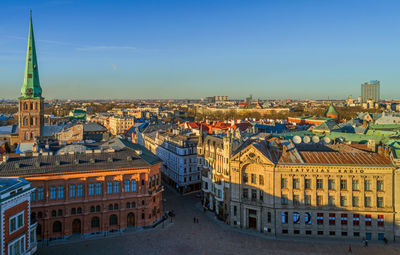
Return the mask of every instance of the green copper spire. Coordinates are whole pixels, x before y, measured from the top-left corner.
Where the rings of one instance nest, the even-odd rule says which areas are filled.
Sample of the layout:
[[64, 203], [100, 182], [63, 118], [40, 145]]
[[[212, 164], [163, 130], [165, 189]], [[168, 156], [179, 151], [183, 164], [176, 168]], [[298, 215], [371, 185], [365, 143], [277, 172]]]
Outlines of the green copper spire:
[[21, 89], [21, 98], [41, 98], [42, 94], [42, 90], [40, 86], [38, 68], [36, 52], [34, 37], [32, 19], [32, 10], [30, 13], [30, 23], [29, 28], [28, 43], [26, 59], [26, 63], [24, 77], [24, 81], [23, 85]]

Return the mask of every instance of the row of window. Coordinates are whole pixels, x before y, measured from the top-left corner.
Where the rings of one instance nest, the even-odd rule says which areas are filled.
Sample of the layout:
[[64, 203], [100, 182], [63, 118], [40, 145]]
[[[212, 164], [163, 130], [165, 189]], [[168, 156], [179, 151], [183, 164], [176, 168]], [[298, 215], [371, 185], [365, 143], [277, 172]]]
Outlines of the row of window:
[[[367, 191], [372, 191], [372, 181], [370, 180], [364, 180], [364, 190]], [[359, 180], [352, 180], [352, 187], [351, 187], [353, 191], [359, 191], [360, 189], [360, 184]], [[347, 180], [345, 179], [341, 179], [339, 185], [339, 189], [342, 190], [347, 190], [348, 188]], [[335, 179], [329, 179], [328, 182], [328, 189], [331, 190], [336, 190], [336, 183]], [[377, 180], [376, 183], [376, 190], [379, 191], [383, 191], [384, 189], [384, 184], [383, 180]], [[300, 179], [298, 178], [293, 178], [293, 186], [292, 184], [293, 189], [300, 189]], [[324, 180], [322, 179], [317, 179], [316, 182], [316, 188], [319, 189], [323, 189], [324, 187]], [[307, 179], [307, 177], [304, 181], [304, 188], [307, 189], [311, 189], [312, 179]], [[288, 179], [286, 178], [281, 178], [281, 188], [288, 188]]]
[[[260, 185], [264, 185], [264, 175], [251, 174], [251, 184]], [[243, 173], [243, 183], [248, 183], [248, 175], [247, 173]], [[258, 178], [258, 182], [257, 180]]]
[[[360, 207], [360, 199], [357, 195], [352, 197], [351, 206], [354, 207]], [[376, 207], [381, 208], [385, 207], [384, 206], [384, 198], [380, 196], [376, 196]], [[339, 203], [341, 207], [345, 207], [349, 206], [347, 196], [340, 196], [340, 203]], [[372, 207], [371, 196], [365, 196], [364, 199], [364, 207], [368, 207], [368, 208]], [[316, 205], [319, 206], [324, 206], [323, 196], [321, 195], [317, 195], [316, 198]], [[300, 196], [298, 195], [293, 195], [293, 206], [300, 206]], [[287, 194], [282, 194], [281, 197], [281, 204], [284, 205], [288, 205], [289, 202]], [[336, 206], [335, 196], [328, 196], [328, 206]], [[305, 195], [304, 198], [304, 205], [309, 206], [311, 206], [311, 195]]]
[[[57, 210], [52, 210], [51, 215], [51, 217], [61, 217], [63, 216], [63, 212], [62, 208]], [[76, 208], [71, 208], [71, 215], [82, 214], [82, 209], [83, 208], [80, 207]], [[90, 208], [90, 212], [99, 212], [101, 211], [101, 207], [102, 206], [99, 205], [95, 206], [91, 206]], [[109, 204], [108, 209], [111, 211], [120, 209], [117, 203], [113, 204]], [[128, 202], [127, 201], [126, 206], [127, 209], [133, 208], [137, 207], [135, 202]], [[31, 218], [32, 222], [36, 222], [36, 213], [31, 213]], [[37, 215], [39, 219], [43, 217], [42, 213], [40, 211]], [[145, 205], [145, 200], [142, 200], [142, 205]]]
[[[384, 240], [384, 233], [378, 233], [378, 240]], [[371, 239], [372, 235], [372, 233], [368, 232], [366, 232], [366, 239], [369, 240]], [[331, 236], [335, 236], [337, 235], [336, 231], [330, 231], [327, 233]], [[354, 237], [360, 237], [360, 232], [356, 231], [352, 233]], [[348, 236], [348, 232], [346, 231], [341, 231], [341, 236], [346, 237]], [[312, 230], [305, 230], [304, 234], [305, 233], [307, 235], [312, 235]], [[289, 233], [288, 229], [282, 229], [282, 234], [287, 234]], [[324, 235], [324, 231], [320, 230], [318, 232], [317, 230], [317, 235]], [[293, 234], [300, 234], [300, 230], [295, 230], [297, 229], [293, 230]]]
[[[63, 184], [58, 186], [50, 186], [50, 192], [49, 196], [50, 200], [60, 199], [64, 199], [64, 189], [65, 191]], [[84, 193], [84, 189], [83, 184], [69, 184], [69, 197], [72, 198], [79, 197], [83, 197]], [[101, 181], [96, 183], [88, 183], [88, 196], [102, 195], [102, 185]], [[120, 181], [109, 181], [106, 185], [107, 190], [107, 194], [120, 193]], [[137, 180], [124, 180], [124, 192], [137, 192]], [[44, 200], [44, 188], [40, 187], [35, 191], [31, 193], [31, 201], [40, 201]], [[144, 180], [142, 180], [142, 185], [144, 185]], [[154, 178], [154, 185], [156, 182]], [[158, 183], [158, 177], [157, 180]]]
[[[261, 190], [257, 191], [256, 189], [250, 189], [251, 190], [250, 197], [252, 201], [256, 201], [257, 199], [257, 197], [260, 201], [264, 201], [264, 192]], [[242, 194], [244, 199], [249, 199], [249, 189], [246, 188], [243, 188]], [[257, 196], [258, 194], [258, 198]]]
[[29, 104], [25, 102], [23, 104], [21, 101], [20, 107], [21, 109], [26, 110], [32, 110], [39, 109], [39, 105], [37, 101], [36, 103], [30, 102], [30, 104]]
[[[348, 225], [349, 218], [347, 213], [340, 214], [340, 217], [336, 217], [336, 213], [329, 213], [328, 221], [329, 225], [336, 225], [337, 219], [341, 225]], [[309, 211], [304, 214], [304, 222], [307, 226], [312, 224], [312, 215]], [[360, 214], [352, 214], [352, 225], [356, 226], [360, 226]], [[323, 225], [325, 220], [324, 213], [317, 213], [316, 218], [317, 225]], [[301, 215], [297, 212], [293, 212], [293, 224], [301, 224]], [[281, 223], [287, 224], [289, 220], [289, 212], [281, 212]], [[372, 218], [370, 214], [366, 214], [364, 217], [365, 226], [372, 226]], [[384, 215], [377, 215], [377, 227], [384, 227]]]

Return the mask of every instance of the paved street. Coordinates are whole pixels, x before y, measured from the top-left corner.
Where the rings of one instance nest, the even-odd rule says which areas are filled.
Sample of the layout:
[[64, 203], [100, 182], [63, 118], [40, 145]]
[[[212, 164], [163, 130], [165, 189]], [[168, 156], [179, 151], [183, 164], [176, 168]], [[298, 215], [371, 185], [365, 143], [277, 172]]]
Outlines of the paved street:
[[[259, 233], [251, 233], [234, 229], [203, 213], [199, 206], [199, 200], [193, 196], [181, 196], [167, 190], [164, 195], [167, 199], [167, 210], [174, 209], [176, 214], [172, 224], [168, 224], [163, 229], [161, 224], [156, 229], [139, 231], [111, 237], [52, 245], [46, 248], [40, 248], [38, 254], [110, 254], [169, 254], [173, 255], [188, 254], [211, 254], [215, 255], [230, 254], [342, 254], [348, 254], [348, 243], [337, 241], [319, 241], [315, 244], [310, 241], [274, 240], [264, 237]], [[371, 243], [368, 248], [363, 248], [360, 243], [352, 243], [353, 254], [400, 254], [400, 245], [384, 245], [380, 243]], [[199, 224], [193, 224], [193, 217], [199, 217]]]

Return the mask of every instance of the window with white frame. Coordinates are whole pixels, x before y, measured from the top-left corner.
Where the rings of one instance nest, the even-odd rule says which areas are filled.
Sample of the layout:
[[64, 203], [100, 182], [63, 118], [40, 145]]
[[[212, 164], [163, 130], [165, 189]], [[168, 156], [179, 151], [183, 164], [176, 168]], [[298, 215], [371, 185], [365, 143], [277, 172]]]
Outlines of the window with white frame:
[[18, 230], [24, 226], [24, 211], [22, 211], [15, 215], [11, 217], [10, 216], [9, 223], [9, 229], [10, 229], [9, 233], [11, 234]]
[[119, 193], [119, 181], [114, 181], [114, 193]]
[[36, 228], [35, 228], [31, 230], [30, 233], [30, 243], [32, 244], [36, 242]]
[[136, 192], [136, 188], [137, 184], [136, 180], [132, 180], [131, 182], [132, 188], [132, 192]]
[[11, 255], [15, 255], [24, 254], [25, 248], [25, 236], [23, 235], [13, 241], [9, 243], [8, 248], [8, 254]]
[[55, 186], [51, 186], [50, 189], [50, 198], [51, 200], [56, 199], [56, 187]]
[[130, 181], [129, 180], [125, 180], [124, 183], [124, 192], [130, 192]]
[[111, 181], [110, 181], [108, 182], [107, 183], [107, 194], [112, 194], [112, 190], [113, 186]]
[[101, 195], [102, 191], [101, 192], [102, 188], [102, 183], [98, 182], [97, 184], [96, 182], [96, 195]]
[[44, 188], [40, 187], [42, 188], [38, 188], [37, 191], [37, 200], [40, 201], [44, 199]]
[[83, 184], [78, 184], [77, 187], [77, 197], [82, 197], [83, 195]]
[[58, 186], [58, 199], [63, 199], [64, 197], [64, 186], [60, 186], [62, 185]]
[[95, 195], [94, 194], [94, 183], [89, 183], [88, 191], [88, 195], [91, 196]]
[[75, 197], [76, 193], [75, 185], [73, 184], [72, 183], [69, 187], [70, 194], [70, 198], [71, 198]]

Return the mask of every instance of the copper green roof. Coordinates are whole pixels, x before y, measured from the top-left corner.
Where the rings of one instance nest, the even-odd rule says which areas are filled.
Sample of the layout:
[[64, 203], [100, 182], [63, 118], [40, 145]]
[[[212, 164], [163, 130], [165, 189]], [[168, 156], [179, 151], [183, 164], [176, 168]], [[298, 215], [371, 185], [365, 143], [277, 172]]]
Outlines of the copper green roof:
[[325, 111], [325, 116], [332, 115], [339, 115], [339, 114], [335, 108], [332, 103], [331, 103], [328, 108], [326, 112]]
[[30, 15], [30, 20], [27, 51], [26, 57], [26, 61], [23, 85], [21, 89], [21, 98], [42, 98], [42, 91], [39, 80], [39, 76], [37, 58], [35, 44], [33, 29], [32, 19], [32, 15]]

